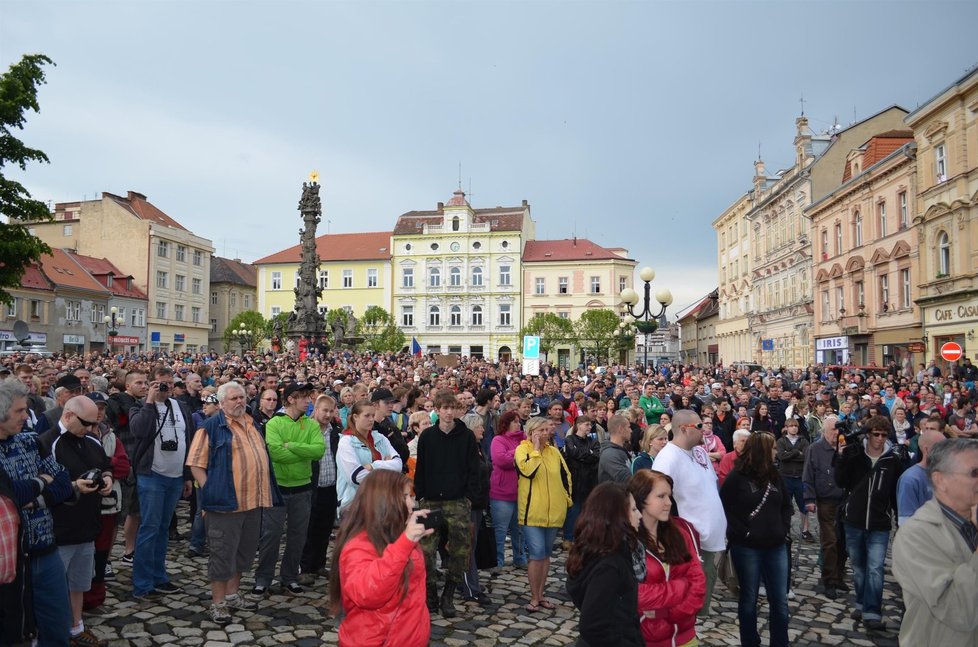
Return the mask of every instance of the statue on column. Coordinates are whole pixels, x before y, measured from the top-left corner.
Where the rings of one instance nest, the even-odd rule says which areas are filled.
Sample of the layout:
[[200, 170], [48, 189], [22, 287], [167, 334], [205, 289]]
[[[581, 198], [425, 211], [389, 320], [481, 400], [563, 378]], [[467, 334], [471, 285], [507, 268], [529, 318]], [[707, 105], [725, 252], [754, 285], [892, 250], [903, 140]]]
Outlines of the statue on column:
[[310, 181], [303, 183], [301, 196], [298, 208], [302, 216], [303, 226], [299, 231], [300, 237], [301, 256], [298, 284], [294, 290], [295, 298], [295, 309], [289, 316], [289, 324], [287, 334], [290, 340], [311, 339], [325, 335], [325, 322], [319, 311], [319, 299], [323, 293], [318, 282], [320, 260], [316, 247], [316, 229], [321, 219], [320, 183], [318, 173], [314, 171], [310, 176]]

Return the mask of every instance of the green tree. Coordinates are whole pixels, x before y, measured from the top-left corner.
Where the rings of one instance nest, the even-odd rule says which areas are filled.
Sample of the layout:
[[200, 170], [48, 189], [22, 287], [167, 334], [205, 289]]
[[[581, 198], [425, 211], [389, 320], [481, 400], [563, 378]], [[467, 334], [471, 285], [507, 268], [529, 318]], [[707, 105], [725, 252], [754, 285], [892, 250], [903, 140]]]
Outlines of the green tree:
[[44, 152], [28, 147], [11, 133], [12, 129], [22, 130], [27, 109], [38, 113], [37, 88], [45, 82], [44, 64], [54, 64], [46, 55], [24, 55], [19, 62], [12, 65], [0, 78], [0, 213], [8, 217], [8, 223], [0, 222], [0, 302], [11, 303], [12, 297], [5, 288], [18, 287], [26, 266], [38, 261], [43, 254], [50, 253], [50, 248], [27, 229], [26, 221], [49, 220], [53, 217], [44, 202], [32, 198], [30, 194], [21, 184], [6, 177], [3, 169], [12, 162], [25, 171], [29, 162], [50, 162]]
[[240, 313], [229, 323], [223, 334], [225, 347], [225, 351], [233, 349], [236, 345], [240, 344], [246, 352], [253, 350], [261, 344], [268, 336], [269, 324], [258, 311], [245, 311]]
[[575, 324], [579, 347], [587, 353], [593, 355], [597, 361], [609, 357], [609, 353], [618, 350], [621, 343], [621, 335], [619, 327], [620, 320], [618, 315], [613, 311], [608, 309], [592, 309], [584, 312]]
[[553, 313], [536, 313], [527, 323], [519, 333], [520, 340], [526, 336], [540, 336], [540, 350], [549, 356], [555, 346], [563, 344], [577, 345], [577, 341], [573, 323], [569, 319], [560, 317]]
[[363, 347], [373, 352], [383, 353], [400, 351], [407, 341], [404, 334], [397, 325], [392, 315], [383, 308], [378, 306], [371, 306], [365, 312], [362, 318], [358, 321], [356, 334], [364, 338]]

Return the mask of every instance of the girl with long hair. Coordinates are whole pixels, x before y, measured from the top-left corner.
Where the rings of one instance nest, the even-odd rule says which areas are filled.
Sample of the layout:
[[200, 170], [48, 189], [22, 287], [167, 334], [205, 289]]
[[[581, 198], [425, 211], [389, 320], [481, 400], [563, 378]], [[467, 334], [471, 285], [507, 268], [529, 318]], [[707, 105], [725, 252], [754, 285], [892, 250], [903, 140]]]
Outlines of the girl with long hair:
[[641, 523], [638, 534], [644, 550], [647, 575], [639, 585], [638, 604], [643, 636], [646, 646], [688, 646], [698, 644], [695, 629], [697, 612], [703, 607], [706, 594], [706, 580], [699, 556], [698, 535], [692, 525], [680, 518], [671, 516], [673, 482], [670, 476], [654, 470], [640, 470], [631, 477], [627, 486], [638, 506], [641, 516]]
[[337, 471], [337, 495], [341, 512], [351, 503], [361, 482], [374, 470], [383, 470], [402, 471], [402, 463], [400, 457], [389, 441], [381, 432], [373, 430], [375, 411], [375, 405], [366, 400], [360, 400], [353, 404], [348, 415], [346, 427], [341, 434], [336, 453]]
[[788, 643], [788, 614], [787, 595], [789, 583], [789, 562], [786, 541], [790, 531], [791, 499], [787, 494], [781, 477], [774, 463], [776, 448], [773, 433], [752, 433], [747, 440], [742, 454], [735, 460], [734, 467], [719, 490], [728, 524], [727, 531], [730, 553], [740, 584], [738, 611], [741, 644], [747, 647], [759, 647], [761, 643], [757, 628], [757, 601], [759, 586], [763, 577], [769, 602], [771, 647], [786, 647]]
[[774, 434], [775, 430], [774, 422], [772, 418], [769, 414], [769, 408], [766, 403], [762, 402], [757, 404], [752, 417], [750, 431], [754, 433], [761, 432], [766, 432]]
[[651, 424], [645, 430], [638, 450], [640, 450], [633, 460], [631, 466], [631, 472], [633, 474], [643, 469], [652, 469], [654, 458], [668, 442], [668, 433], [662, 425], [658, 424]]
[[638, 583], [645, 578], [645, 565], [638, 536], [640, 517], [635, 500], [621, 484], [608, 482], [597, 485], [585, 502], [575, 528], [575, 538], [567, 560], [567, 590], [580, 614], [578, 647], [639, 647], [644, 645], [638, 615]]
[[418, 517], [425, 517], [428, 510], [414, 511], [415, 502], [410, 481], [399, 471], [379, 470], [365, 479], [344, 515], [335, 540], [329, 588], [330, 608], [333, 614], [346, 613], [339, 627], [339, 646], [362, 647], [386, 645], [410, 647], [427, 645], [430, 637], [430, 618], [425, 601], [425, 559], [417, 542], [434, 531], [423, 526]]

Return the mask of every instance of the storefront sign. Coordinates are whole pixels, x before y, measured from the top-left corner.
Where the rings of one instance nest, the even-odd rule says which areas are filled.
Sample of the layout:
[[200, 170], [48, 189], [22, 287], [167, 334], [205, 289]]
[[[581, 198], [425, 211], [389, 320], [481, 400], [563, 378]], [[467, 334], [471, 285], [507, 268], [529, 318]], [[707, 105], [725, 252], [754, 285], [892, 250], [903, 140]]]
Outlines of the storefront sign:
[[158, 332], [151, 332], [151, 346], [160, 346], [161, 342], [161, 333], [157, 331]]
[[140, 338], [131, 336], [108, 336], [108, 343], [112, 344], [121, 345], [140, 345]]
[[922, 353], [926, 352], [926, 345], [921, 342], [914, 342], [907, 345], [908, 352], [913, 353]]
[[827, 338], [822, 338], [816, 339], [816, 350], [833, 350], [844, 349], [848, 347], [848, 337], [829, 337]]
[[933, 311], [933, 317], [936, 322], [948, 322], [970, 320], [978, 318], [978, 305], [961, 305], [951, 307], [935, 308]]
[[181, 333], [175, 333], [174, 336], [174, 343], [184, 343], [185, 339], [185, 334]]
[[[46, 344], [47, 340], [46, 333], [40, 332], [31, 332], [28, 340], [33, 344]], [[16, 342], [18, 341], [12, 331], [0, 330], [0, 342]]]
[[63, 343], [66, 345], [85, 345], [85, 336], [79, 335], [65, 334], [63, 337]]

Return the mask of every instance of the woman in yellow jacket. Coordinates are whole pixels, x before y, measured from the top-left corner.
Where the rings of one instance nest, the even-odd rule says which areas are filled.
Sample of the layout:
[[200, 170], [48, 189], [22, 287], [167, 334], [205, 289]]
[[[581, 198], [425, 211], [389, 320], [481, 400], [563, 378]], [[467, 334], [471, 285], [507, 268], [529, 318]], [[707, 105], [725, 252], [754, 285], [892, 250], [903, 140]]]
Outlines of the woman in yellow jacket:
[[526, 439], [516, 448], [514, 457], [518, 474], [518, 517], [529, 557], [528, 572], [530, 591], [530, 602], [525, 609], [530, 612], [554, 608], [554, 604], [544, 597], [544, 589], [549, 568], [553, 545], [558, 529], [563, 525], [568, 509], [572, 504], [570, 472], [560, 452], [552, 443], [554, 421], [541, 417], [533, 417], [525, 425]]

